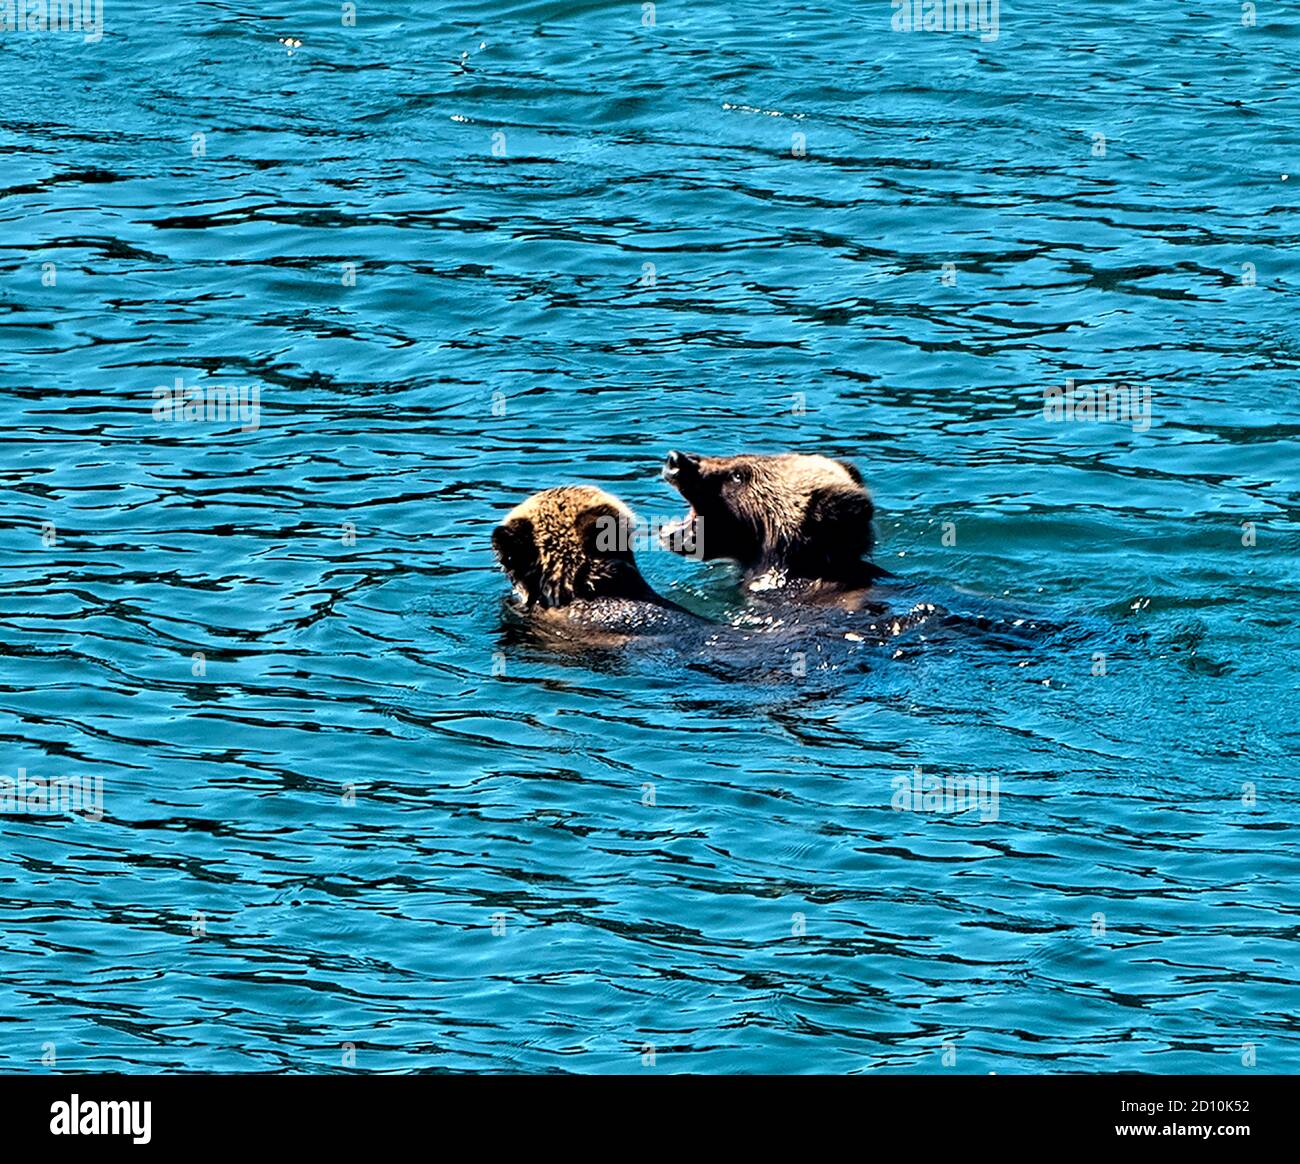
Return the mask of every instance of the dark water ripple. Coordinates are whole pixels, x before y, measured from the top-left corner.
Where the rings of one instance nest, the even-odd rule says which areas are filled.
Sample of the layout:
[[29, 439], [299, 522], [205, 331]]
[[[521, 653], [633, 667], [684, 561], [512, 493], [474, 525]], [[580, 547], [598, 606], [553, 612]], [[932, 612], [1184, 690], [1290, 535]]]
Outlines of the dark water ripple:
[[[0, 1068], [88, 1070], [640, 1071], [648, 1045], [665, 1071], [1297, 1071], [1296, 557], [1300, 544], [1296, 20], [1278, 8], [1242, 28], [1236, 6], [1003, 4], [999, 39], [889, 32], [889, 4], [659, 5], [654, 29], [634, 3], [530, 1], [364, 12], [355, 30], [290, 5], [107, 6], [104, 40], [6, 32], [0, 49], [7, 118], [0, 130], [0, 773], [102, 778], [104, 816], [0, 815]], [[1033, 642], [907, 637], [898, 649], [819, 639], [804, 678], [790, 676], [791, 641], [756, 636], [736, 651], [557, 658], [504, 636], [490, 528], [526, 492], [576, 479], [603, 483], [648, 517], [677, 513], [655, 467], [672, 446], [706, 450], [806, 448], [854, 458], [878, 493], [880, 558], [932, 598], [961, 586], [1046, 615], [1061, 630]], [[1152, 427], [1044, 422], [1043, 392], [1069, 378], [1151, 386]], [[914, 769], [1000, 780], [999, 819], [894, 811], [891, 781]], [[259, 385], [260, 424], [155, 422], [150, 391], [179, 377], [190, 385]], [[728, 572], [645, 553], [646, 575], [683, 604], [735, 619]]]

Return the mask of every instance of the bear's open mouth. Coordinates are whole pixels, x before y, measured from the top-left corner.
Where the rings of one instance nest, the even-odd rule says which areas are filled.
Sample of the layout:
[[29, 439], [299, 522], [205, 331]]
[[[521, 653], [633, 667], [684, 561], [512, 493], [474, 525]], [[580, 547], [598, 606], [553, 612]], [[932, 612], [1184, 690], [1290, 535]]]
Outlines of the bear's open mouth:
[[688, 503], [688, 512], [681, 519], [660, 526], [660, 544], [676, 553], [690, 555], [698, 552], [701, 532], [699, 515], [687, 490], [699, 482], [698, 462], [685, 454], [674, 451], [669, 453], [661, 472], [663, 479], [670, 483]]
[[660, 525], [660, 540], [663, 545], [678, 552], [685, 552], [684, 547], [688, 539], [693, 541], [696, 533], [697, 514], [693, 507], [688, 510], [687, 514], [678, 520]]

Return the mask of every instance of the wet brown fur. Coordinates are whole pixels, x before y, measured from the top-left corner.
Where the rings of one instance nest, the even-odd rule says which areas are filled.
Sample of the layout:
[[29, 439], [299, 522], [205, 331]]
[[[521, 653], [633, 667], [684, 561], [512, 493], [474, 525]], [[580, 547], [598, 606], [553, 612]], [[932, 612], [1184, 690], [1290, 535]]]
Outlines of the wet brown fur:
[[498, 559], [526, 607], [552, 608], [603, 598], [643, 599], [654, 594], [637, 569], [630, 547], [635, 517], [618, 499], [593, 486], [569, 486], [540, 491], [515, 508], [493, 533], [493, 546]]
[[[814, 586], [824, 591], [864, 588], [884, 572], [867, 561], [873, 545], [872, 524], [874, 506], [859, 472], [849, 463], [818, 455], [796, 454], [701, 457], [671, 453], [663, 474], [682, 494], [696, 512], [694, 553], [705, 558], [731, 558], [739, 562], [747, 583], [758, 589], [763, 578], [770, 587]], [[679, 537], [669, 548], [691, 552]]]

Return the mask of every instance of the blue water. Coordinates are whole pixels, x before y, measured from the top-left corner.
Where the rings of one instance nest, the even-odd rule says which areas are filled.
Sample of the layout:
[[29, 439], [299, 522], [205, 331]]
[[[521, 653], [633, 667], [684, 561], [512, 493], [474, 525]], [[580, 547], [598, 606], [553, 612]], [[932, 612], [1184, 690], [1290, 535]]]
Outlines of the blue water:
[[[1300, 13], [1262, 2], [1253, 28], [1234, 4], [1005, 2], [996, 41], [961, 32], [893, 33], [887, 2], [661, 3], [649, 28], [636, 2], [364, 3], [355, 29], [332, 6], [110, 3], [98, 43], [72, 33], [0, 32], [0, 563], [0, 775], [101, 778], [103, 817], [33, 811], [0, 816], [0, 1069], [8, 1071], [1297, 1072], [1298, 690]], [[853, 459], [876, 493], [878, 560], [923, 592], [989, 594], [1058, 628], [1026, 643], [816, 640], [798, 677], [783, 646], [729, 666], [668, 649], [553, 655], [506, 634], [490, 530], [526, 494], [570, 481], [600, 483], [648, 519], [682, 512], [656, 471], [669, 448], [708, 453], [804, 449]], [[731, 570], [645, 550], [640, 567], [665, 595], [726, 625], [746, 621]], [[1046, 420], [1043, 394], [1070, 379], [1150, 388], [1151, 426]], [[894, 810], [892, 782], [914, 770], [999, 781], [998, 816]], [[155, 420], [153, 388], [258, 386], [259, 423]]]

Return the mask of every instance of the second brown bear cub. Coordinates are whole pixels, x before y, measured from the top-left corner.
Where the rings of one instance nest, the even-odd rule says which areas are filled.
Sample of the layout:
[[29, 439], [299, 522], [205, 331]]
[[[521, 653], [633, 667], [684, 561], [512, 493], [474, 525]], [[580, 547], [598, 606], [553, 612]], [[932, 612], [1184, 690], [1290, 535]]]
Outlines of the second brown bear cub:
[[854, 605], [885, 571], [867, 561], [873, 545], [872, 520], [875, 507], [856, 467], [824, 456], [795, 454], [707, 457], [672, 451], [661, 472], [691, 506], [688, 516], [662, 532], [661, 540], [669, 549], [696, 557], [734, 559], [743, 570], [742, 584], [751, 591], [778, 590], [800, 600]]
[[537, 492], [510, 512], [493, 533], [492, 542], [496, 555], [512, 584], [520, 604], [535, 626], [570, 638], [601, 639], [614, 643], [633, 636], [662, 634], [698, 622], [692, 614], [656, 593], [639, 573], [632, 552], [636, 518], [618, 499], [593, 486], [568, 486]]

